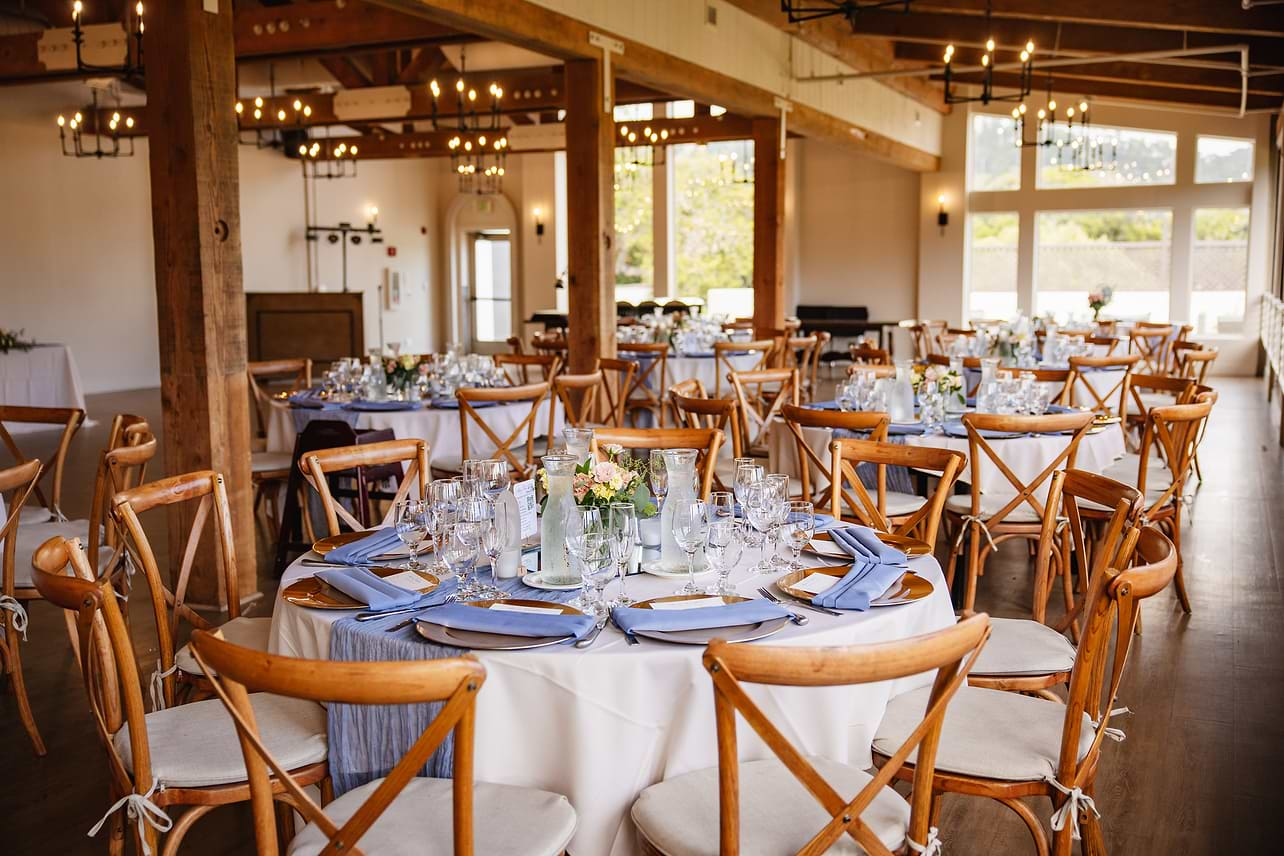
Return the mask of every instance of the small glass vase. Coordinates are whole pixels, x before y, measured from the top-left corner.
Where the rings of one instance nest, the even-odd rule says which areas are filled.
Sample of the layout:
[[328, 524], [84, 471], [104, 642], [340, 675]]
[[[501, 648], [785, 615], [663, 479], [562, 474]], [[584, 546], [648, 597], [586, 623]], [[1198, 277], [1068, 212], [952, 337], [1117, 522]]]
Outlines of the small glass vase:
[[920, 419], [927, 434], [938, 434], [943, 433], [943, 424], [945, 420], [945, 395], [935, 386], [927, 387], [926, 384], [920, 394]]

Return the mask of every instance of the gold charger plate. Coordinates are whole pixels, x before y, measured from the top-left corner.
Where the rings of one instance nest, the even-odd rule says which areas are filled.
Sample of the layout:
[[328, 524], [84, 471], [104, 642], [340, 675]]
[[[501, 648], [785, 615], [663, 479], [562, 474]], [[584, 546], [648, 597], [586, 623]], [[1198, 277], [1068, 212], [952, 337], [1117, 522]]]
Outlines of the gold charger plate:
[[[336, 589], [315, 576], [309, 576], [294, 581], [283, 589], [282, 598], [293, 605], [318, 609], [366, 609], [367, 605], [359, 602]], [[434, 590], [440, 583], [439, 577], [425, 571], [413, 571], [425, 580], [425, 586], [419, 590], [420, 594], [426, 594]], [[380, 577], [386, 577], [405, 572], [405, 568], [371, 567], [366, 569]]]
[[[898, 605], [914, 602], [930, 595], [933, 587], [929, 581], [907, 570], [897, 582], [881, 595], [870, 602], [871, 607]], [[776, 581], [777, 588], [784, 593], [800, 601], [810, 602], [814, 595], [793, 586], [814, 572], [842, 579], [851, 569], [851, 565], [808, 568], [788, 572]]]
[[[568, 640], [569, 636], [527, 637], [450, 628], [420, 620], [415, 622], [416, 632], [425, 639], [438, 644], [467, 649], [507, 651], [526, 650], [560, 644]], [[584, 614], [579, 610], [566, 604], [530, 599], [504, 598], [464, 602], [466, 605], [485, 609], [499, 603], [544, 609], [557, 608], [565, 615]]]
[[364, 538], [372, 534], [371, 532], [363, 531], [361, 532], [345, 532], [317, 540], [312, 546], [312, 550], [319, 555], [323, 556], [336, 549]]
[[[670, 643], [693, 645], [706, 645], [716, 638], [732, 643], [752, 641], [770, 636], [784, 627], [791, 619], [784, 616], [774, 619], [737, 625], [712, 628], [701, 628], [686, 630], [635, 630], [633, 635]], [[654, 603], [678, 602], [719, 596], [704, 594], [674, 595], [654, 598], [634, 604], [633, 608], [653, 609]], [[721, 595], [722, 601], [727, 605], [746, 601], [750, 598], [731, 595]]]
[[[877, 532], [879, 540], [888, 545], [897, 548], [911, 558], [927, 555], [931, 555], [933, 551], [930, 545], [920, 540], [898, 535]], [[820, 532], [814, 534], [806, 549], [807, 552], [830, 558], [851, 559], [850, 554], [833, 540], [829, 532]], [[814, 546], [816, 541], [821, 541], [824, 546]]]

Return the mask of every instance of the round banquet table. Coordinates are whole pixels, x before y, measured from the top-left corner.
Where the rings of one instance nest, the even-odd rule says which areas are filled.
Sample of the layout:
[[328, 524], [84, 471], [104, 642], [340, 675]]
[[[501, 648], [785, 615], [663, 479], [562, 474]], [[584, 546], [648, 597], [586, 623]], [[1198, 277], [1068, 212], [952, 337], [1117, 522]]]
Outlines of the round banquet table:
[[[38, 344], [27, 351], [14, 350], [0, 354], [0, 404], [85, 409], [85, 400], [76, 363], [69, 347], [64, 344]], [[11, 433], [48, 430], [50, 426], [10, 423], [6, 426]]]
[[[719, 363], [713, 354], [705, 355], [669, 356], [666, 363], [666, 382], [668, 386], [691, 379], [699, 379], [711, 397], [719, 386], [718, 381]], [[753, 369], [760, 361], [761, 355], [756, 352], [729, 356], [727, 360], [735, 371], [744, 371]], [[724, 395], [729, 395], [729, 384], [724, 376], [721, 386]]]
[[[1034, 435], [987, 441], [1018, 478], [1027, 483], [1035, 479], [1069, 442], [1069, 437], [1062, 435]], [[1100, 473], [1126, 452], [1122, 429], [1117, 425], [1105, 425], [1084, 436], [1077, 450], [1075, 468]], [[799, 475], [798, 452], [795, 437], [782, 420], [776, 419], [770, 428], [768, 438], [769, 466], [771, 471]], [[989, 458], [982, 458], [980, 472], [981, 492], [1002, 496], [1014, 496], [1016, 491], [1001, 470]], [[901, 435], [894, 438], [906, 444], [947, 448], [970, 454], [967, 437], [937, 435]], [[823, 461], [829, 462], [832, 431], [826, 428], [802, 428], [803, 434], [808, 444]], [[811, 485], [823, 485], [827, 482], [809, 460]], [[972, 479], [972, 463], [970, 459], [959, 480], [970, 484]], [[1046, 481], [1038, 493], [1046, 496]]]
[[[637, 795], [648, 786], [685, 772], [717, 766], [712, 684], [700, 661], [704, 648], [645, 640], [630, 647], [620, 632], [609, 624], [589, 649], [563, 645], [516, 652], [475, 652], [488, 671], [476, 703], [475, 780], [541, 788], [566, 795], [578, 814], [578, 827], [568, 850], [580, 856], [620, 856], [639, 852], [629, 810]], [[933, 675], [926, 673], [898, 681], [846, 687], [806, 688], [745, 685], [769, 718], [805, 753], [869, 768], [871, 741], [891, 696], [929, 684]], [[932, 556], [911, 560], [910, 568], [933, 583], [933, 594], [917, 602], [834, 617], [808, 612], [806, 626], [788, 624], [765, 644], [796, 646], [836, 646], [901, 639], [947, 627], [956, 620], [939, 565]], [[332, 625], [353, 612], [312, 610], [287, 603], [277, 597], [268, 642], [273, 653], [313, 659], [329, 659]], [[628, 577], [629, 594], [638, 599], [672, 594], [680, 582], [642, 574]], [[741, 722], [737, 747], [744, 761], [772, 757], [769, 749]], [[757, 596], [755, 586], [768, 584], [774, 575], [744, 576], [759, 552], [750, 551], [733, 577], [743, 594]], [[375, 642], [383, 652], [400, 639], [402, 645], [432, 647], [406, 628]], [[296, 561], [284, 574], [281, 587], [315, 570]], [[392, 627], [404, 615], [368, 623]]]
[[[362, 429], [391, 429], [398, 439], [423, 439], [429, 443], [429, 461], [462, 461], [462, 447], [460, 413], [457, 407], [442, 408], [426, 406], [418, 410], [402, 411], [372, 411], [312, 410], [293, 408], [284, 402], [272, 401], [268, 422], [267, 451], [292, 453], [297, 432], [295, 415], [301, 410], [308, 418], [341, 419], [355, 417], [355, 427]], [[477, 409], [478, 416], [502, 439], [506, 439], [530, 412], [530, 404], [525, 401], [513, 404], [498, 404]], [[475, 458], [489, 458], [495, 451], [497, 446], [474, 424], [469, 426], [470, 455]], [[550, 402], [546, 400], [540, 405], [535, 424], [535, 437], [547, 435]], [[561, 405], [554, 402], [555, 431], [560, 429], [562, 421]], [[526, 437], [524, 432], [512, 444], [513, 449], [525, 443]]]

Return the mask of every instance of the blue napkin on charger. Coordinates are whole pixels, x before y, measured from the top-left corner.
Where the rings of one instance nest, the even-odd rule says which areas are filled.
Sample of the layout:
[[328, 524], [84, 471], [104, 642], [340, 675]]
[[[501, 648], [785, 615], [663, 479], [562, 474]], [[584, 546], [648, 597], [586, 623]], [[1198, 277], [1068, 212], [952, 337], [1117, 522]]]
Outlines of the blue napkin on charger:
[[[431, 407], [438, 409], [459, 409], [460, 405], [458, 399], [452, 398], [436, 398], [431, 400]], [[469, 403], [475, 409], [497, 405], [500, 402], [494, 401], [473, 401]]]
[[494, 633], [511, 636], [528, 637], [565, 636], [569, 641], [581, 639], [595, 626], [595, 620], [592, 616], [581, 614], [528, 613], [475, 607], [460, 603], [450, 603], [435, 609], [421, 617], [420, 621], [453, 629]]
[[[1027, 436], [1021, 432], [1000, 431], [987, 429], [979, 429], [980, 436], [986, 439], [1008, 439]], [[968, 436], [967, 430], [961, 421], [946, 422], [943, 428], [944, 434], [951, 437], [964, 438]]]
[[825, 401], [813, 402], [805, 406], [809, 409], [832, 411], [840, 409], [838, 402], [835, 400], [829, 400]]
[[813, 597], [812, 604], [823, 607], [861, 611], [868, 610], [871, 601], [881, 595], [904, 574], [907, 557], [903, 552], [882, 542], [873, 529], [861, 525], [831, 531], [830, 537], [852, 555], [855, 561], [851, 570], [829, 589]]
[[907, 435], [922, 435], [925, 430], [925, 426], [921, 423], [890, 423], [888, 427], [888, 436]]
[[415, 410], [421, 408], [421, 403], [417, 401], [383, 400], [384, 401], [358, 400], [342, 405], [346, 409], [358, 411], [381, 412], [406, 411]]
[[724, 605], [677, 610], [616, 607], [611, 612], [612, 620], [621, 631], [630, 636], [637, 630], [662, 631], [708, 629], [735, 626], [765, 621], [788, 616], [789, 612], [781, 606], [768, 600], [755, 599]]
[[329, 409], [338, 408], [339, 405], [322, 396], [321, 388], [313, 388], [296, 392], [289, 395], [287, 400], [291, 406], [309, 409]]
[[856, 560], [902, 565], [908, 560], [904, 552], [880, 540], [875, 530], [869, 527], [857, 525], [834, 529], [829, 533], [832, 540], [850, 554]]
[[384, 527], [374, 531], [366, 537], [344, 545], [324, 555], [324, 561], [340, 565], [366, 565], [371, 557], [389, 552], [402, 544], [394, 527]]
[[432, 591], [426, 594], [421, 594], [390, 583], [364, 568], [354, 567], [345, 567], [332, 570], [323, 570], [317, 573], [317, 577], [345, 594], [364, 604], [372, 611], [382, 611], [407, 607], [432, 606], [445, 602], [456, 590], [459, 581], [453, 577], [444, 581]]

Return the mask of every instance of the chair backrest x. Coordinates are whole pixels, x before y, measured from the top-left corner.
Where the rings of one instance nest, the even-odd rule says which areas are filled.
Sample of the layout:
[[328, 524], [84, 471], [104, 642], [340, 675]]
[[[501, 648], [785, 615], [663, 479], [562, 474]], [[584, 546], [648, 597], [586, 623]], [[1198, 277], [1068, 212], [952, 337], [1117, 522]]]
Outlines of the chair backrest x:
[[[740, 431], [739, 404], [736, 399], [727, 399], [683, 396], [671, 391], [670, 398], [675, 410], [677, 425], [692, 429], [715, 429], [720, 430], [731, 439], [733, 458], [743, 457], [744, 446]], [[728, 489], [721, 482], [715, 472], [715, 480], [719, 482], [719, 489]]]
[[[479, 430], [495, 448], [486, 457], [508, 460], [512, 478], [519, 480], [530, 478], [536, 467], [535, 440], [538, 428], [537, 424], [541, 406], [547, 403], [548, 413], [546, 444], [551, 444], [555, 435], [556, 407], [550, 396], [550, 382], [542, 382], [507, 388], [461, 388], [455, 393], [459, 403], [461, 436], [463, 461], [472, 458], [476, 443], [470, 441], [470, 427]], [[501, 438], [485, 419], [486, 409], [474, 407], [474, 403], [493, 402], [505, 404], [529, 403], [529, 410], [505, 438]], [[519, 458], [513, 446], [525, 435], [523, 456]]]
[[874, 441], [885, 440], [890, 417], [886, 412], [845, 412], [802, 407], [786, 403], [781, 409], [781, 415], [794, 440], [797, 472], [801, 484], [800, 497], [821, 506], [830, 493], [833, 479], [828, 452], [829, 440], [834, 430], [866, 434]]
[[[840, 438], [831, 443], [833, 477], [830, 495], [830, 514], [838, 519], [851, 519], [885, 533], [914, 537], [934, 545], [944, 505], [966, 464], [966, 456], [955, 450], [924, 446], [912, 446], [867, 440]], [[919, 509], [896, 523], [887, 512], [887, 470], [889, 466], [906, 467], [938, 476], [936, 487]], [[875, 467], [875, 495], [871, 497], [858, 472], [858, 467], [863, 464]]]
[[604, 376], [601, 369], [590, 373], [578, 374], [562, 373], [554, 378], [553, 385], [557, 398], [561, 403], [566, 424], [572, 427], [582, 427], [593, 420], [596, 412], [598, 392], [604, 384]]
[[[66, 458], [73, 438], [85, 420], [85, 410], [78, 408], [38, 407], [0, 404], [0, 439], [17, 464], [28, 460], [4, 423], [15, 423], [61, 429], [58, 442], [51, 454], [43, 456], [47, 465], [39, 478], [35, 490], [35, 496], [57, 521], [65, 521], [66, 517], [61, 510], [61, 490]], [[38, 482], [48, 482], [50, 492], [47, 497]]]
[[354, 471], [360, 479], [359, 471], [366, 468], [396, 465], [404, 468], [400, 483], [379, 526], [387, 526], [395, 512], [397, 502], [410, 496], [413, 487], [415, 498], [427, 498], [426, 486], [430, 477], [428, 461], [429, 457], [428, 443], [420, 439], [394, 439], [379, 442], [311, 451], [300, 458], [299, 467], [305, 478], [319, 496], [327, 522], [328, 534], [332, 536], [341, 533], [341, 521], [356, 531], [362, 531], [367, 528], [332, 495], [329, 476], [335, 473]]
[[652, 412], [659, 426], [664, 427], [666, 409], [663, 398], [667, 389], [667, 364], [669, 347], [667, 343], [621, 343], [616, 347], [620, 357], [633, 360], [636, 370], [624, 396], [625, 413], [643, 409]]
[[798, 373], [796, 369], [765, 369], [740, 372], [733, 371], [728, 375], [734, 394], [740, 405], [741, 428], [746, 450], [750, 451], [765, 447], [768, 433], [774, 418], [786, 404], [798, 405], [800, 401]]
[[599, 358], [597, 362], [597, 370], [603, 373], [604, 380], [601, 392], [605, 398], [607, 423], [616, 427], [623, 427], [627, 404], [626, 398], [632, 386], [634, 377], [638, 369], [638, 363], [632, 360], [613, 358]]
[[696, 466], [699, 480], [699, 496], [707, 499], [711, 489], [718, 453], [723, 441], [723, 433], [717, 429], [695, 428], [664, 428], [650, 429], [628, 428], [596, 428], [591, 443], [591, 450], [595, 459], [599, 458], [599, 448], [611, 444], [618, 445], [627, 450], [680, 449], [695, 449], [698, 453]]
[[722, 397], [721, 385], [725, 375], [740, 370], [732, 360], [734, 357], [747, 356], [755, 358], [752, 364], [745, 369], [754, 371], [768, 368], [777, 350], [777, 341], [770, 339], [762, 339], [746, 342], [714, 342], [715, 368], [715, 382], [714, 397]]
[[295, 392], [309, 388], [312, 383], [312, 360], [307, 358], [254, 361], [247, 364], [248, 381], [254, 400], [257, 425], [257, 437], [266, 437], [272, 404], [273, 386], [276, 392]]
[[537, 381], [548, 381], [559, 372], [561, 364], [561, 357], [555, 353], [545, 354], [527, 354], [519, 352], [511, 354], [497, 354], [493, 357], [495, 365], [500, 368], [513, 385], [526, 385], [532, 382], [531, 378], [534, 371], [538, 368], [539, 374]]

